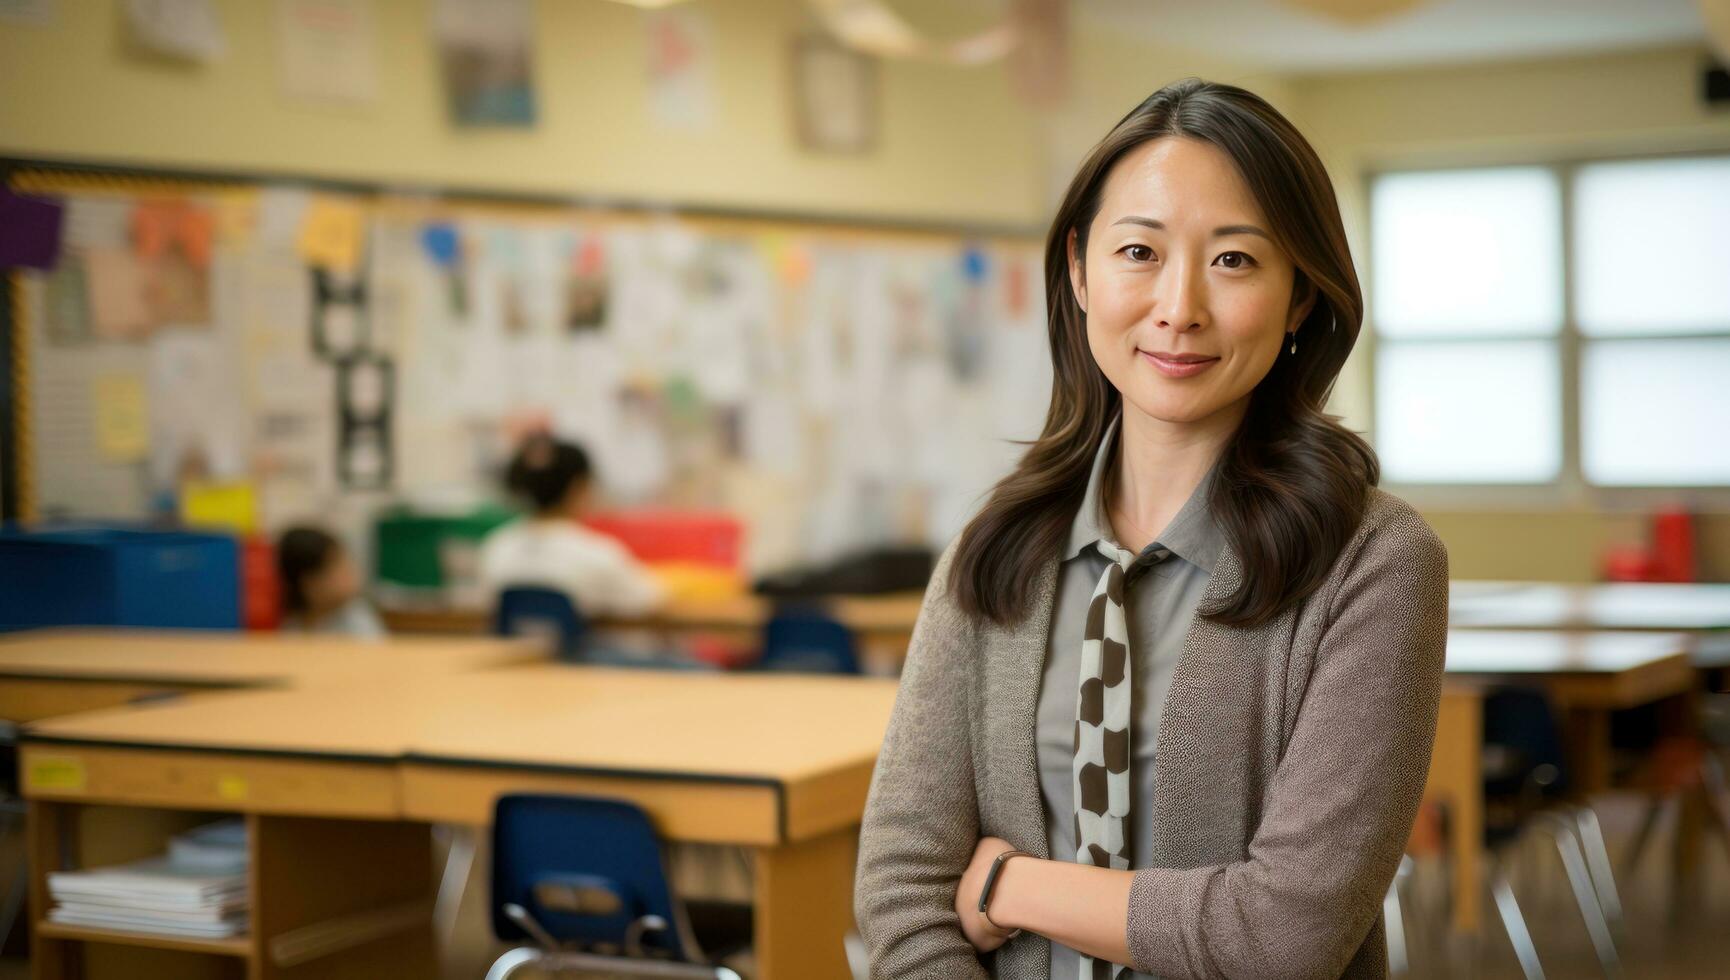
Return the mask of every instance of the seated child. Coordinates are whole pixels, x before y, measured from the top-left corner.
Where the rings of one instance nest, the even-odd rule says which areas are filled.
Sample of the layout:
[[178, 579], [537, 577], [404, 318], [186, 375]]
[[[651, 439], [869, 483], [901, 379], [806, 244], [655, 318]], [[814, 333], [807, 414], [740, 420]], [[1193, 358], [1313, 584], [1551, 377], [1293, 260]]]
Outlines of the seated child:
[[565, 591], [584, 615], [639, 615], [664, 602], [663, 586], [615, 539], [584, 527], [577, 521], [589, 512], [595, 477], [587, 454], [578, 446], [543, 435], [532, 436], [519, 448], [506, 473], [506, 487], [530, 505], [531, 513], [493, 531], [481, 545], [480, 578], [492, 597], [508, 587], [537, 586]]
[[276, 550], [282, 601], [284, 629], [320, 633], [337, 633], [370, 638], [385, 636], [383, 624], [363, 595], [361, 575], [341, 542], [323, 529], [298, 525], [287, 530], [279, 537]]

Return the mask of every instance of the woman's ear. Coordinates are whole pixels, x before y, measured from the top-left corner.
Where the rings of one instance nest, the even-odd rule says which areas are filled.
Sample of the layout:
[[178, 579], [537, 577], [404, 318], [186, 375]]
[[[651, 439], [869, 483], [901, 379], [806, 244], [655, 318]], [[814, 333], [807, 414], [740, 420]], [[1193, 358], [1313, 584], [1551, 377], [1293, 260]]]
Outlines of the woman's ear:
[[1066, 243], [1070, 281], [1073, 294], [1082, 312], [1086, 313], [1087, 305], [1084, 262], [1084, 255], [1077, 255], [1078, 236], [1075, 229], [1071, 229]]
[[1294, 291], [1294, 301], [1290, 308], [1286, 330], [1288, 334], [1294, 332], [1309, 314], [1313, 308], [1319, 292], [1313, 284], [1305, 278]]

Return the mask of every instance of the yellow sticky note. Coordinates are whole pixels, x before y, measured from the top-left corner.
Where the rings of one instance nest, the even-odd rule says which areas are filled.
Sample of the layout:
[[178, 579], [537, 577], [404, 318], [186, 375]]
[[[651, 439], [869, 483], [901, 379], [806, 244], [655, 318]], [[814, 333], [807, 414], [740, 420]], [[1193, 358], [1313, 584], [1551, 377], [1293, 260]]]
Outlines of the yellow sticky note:
[[54, 756], [37, 756], [32, 758], [27, 777], [29, 787], [38, 790], [63, 791], [83, 791], [86, 786], [86, 771], [83, 762], [77, 758]]
[[98, 450], [105, 459], [115, 462], [134, 462], [144, 458], [148, 450], [149, 425], [144, 386], [140, 378], [130, 374], [99, 375], [94, 381], [95, 421]]
[[220, 798], [231, 801], [243, 800], [248, 796], [249, 788], [246, 780], [242, 777], [230, 775], [218, 776], [217, 785], [217, 793]]
[[354, 271], [359, 262], [364, 232], [362, 211], [359, 205], [342, 199], [323, 197], [314, 199], [309, 206], [302, 223], [298, 241], [300, 254], [309, 264], [340, 272]]
[[256, 496], [250, 483], [241, 481], [228, 483], [189, 482], [182, 486], [180, 497], [182, 523], [190, 527], [213, 528], [231, 530], [244, 534], [251, 533], [256, 527]]

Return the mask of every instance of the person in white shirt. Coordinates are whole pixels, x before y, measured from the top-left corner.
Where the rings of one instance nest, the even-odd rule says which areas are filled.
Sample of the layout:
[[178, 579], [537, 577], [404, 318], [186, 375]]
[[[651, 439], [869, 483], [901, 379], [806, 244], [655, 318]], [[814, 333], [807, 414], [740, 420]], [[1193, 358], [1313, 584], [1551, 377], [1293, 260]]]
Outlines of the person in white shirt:
[[299, 526], [286, 529], [278, 538], [276, 552], [279, 582], [282, 596], [283, 628], [290, 631], [342, 634], [374, 639], [387, 635], [384, 626], [364, 596], [362, 575], [343, 544], [331, 534], [317, 527]]
[[479, 577], [494, 600], [506, 588], [531, 586], [556, 589], [567, 593], [583, 615], [640, 615], [664, 602], [664, 587], [617, 540], [584, 527], [577, 521], [590, 511], [594, 480], [588, 456], [580, 447], [545, 435], [531, 436], [518, 451], [507, 470], [506, 487], [528, 503], [533, 512], [490, 533], [481, 546]]

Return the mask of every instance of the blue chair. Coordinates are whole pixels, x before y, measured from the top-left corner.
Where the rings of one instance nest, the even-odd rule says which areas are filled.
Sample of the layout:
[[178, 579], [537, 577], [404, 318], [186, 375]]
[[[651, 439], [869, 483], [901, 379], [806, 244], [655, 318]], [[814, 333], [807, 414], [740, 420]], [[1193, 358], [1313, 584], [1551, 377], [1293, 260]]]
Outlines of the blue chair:
[[494, 610], [493, 633], [500, 636], [531, 636], [552, 638], [560, 660], [571, 662], [582, 659], [588, 631], [588, 623], [571, 598], [563, 591], [537, 586], [513, 586], [501, 590]]
[[808, 606], [785, 606], [778, 609], [765, 627], [763, 653], [758, 665], [761, 670], [859, 675], [861, 671], [854, 636], [848, 628], [822, 609]]
[[668, 880], [661, 843], [646, 814], [632, 803], [610, 799], [564, 795], [507, 794], [497, 801], [493, 831], [492, 905], [494, 933], [504, 942], [531, 943], [506, 952], [491, 967], [486, 980], [502, 980], [529, 964], [548, 973], [567, 969], [621, 975], [740, 980], [735, 972], [718, 964], [718, 959], [750, 945], [753, 910], [746, 904], [679, 901]]

